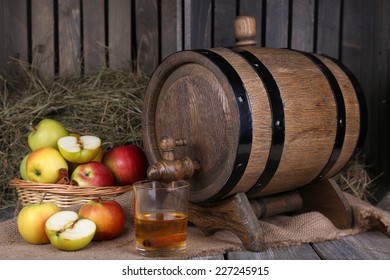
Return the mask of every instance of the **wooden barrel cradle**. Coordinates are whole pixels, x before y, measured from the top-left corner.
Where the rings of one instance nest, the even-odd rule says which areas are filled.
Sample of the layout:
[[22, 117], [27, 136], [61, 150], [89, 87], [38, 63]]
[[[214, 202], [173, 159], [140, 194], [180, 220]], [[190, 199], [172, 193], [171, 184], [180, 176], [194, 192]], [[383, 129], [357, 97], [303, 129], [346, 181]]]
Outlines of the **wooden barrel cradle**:
[[357, 82], [348, 70], [336, 60], [324, 56], [287, 49], [276, 49], [245, 46], [239, 47], [184, 51], [173, 54], [161, 63], [152, 76], [145, 94], [142, 122], [144, 147], [150, 163], [158, 162], [163, 157], [159, 148], [160, 137], [167, 136], [186, 140], [187, 145], [175, 149], [176, 158], [188, 157], [200, 163], [200, 170], [191, 179], [190, 201], [197, 202], [218, 200], [243, 191], [249, 197], [260, 197], [290, 191], [337, 174], [363, 145], [366, 128], [366, 115], [363, 95]]

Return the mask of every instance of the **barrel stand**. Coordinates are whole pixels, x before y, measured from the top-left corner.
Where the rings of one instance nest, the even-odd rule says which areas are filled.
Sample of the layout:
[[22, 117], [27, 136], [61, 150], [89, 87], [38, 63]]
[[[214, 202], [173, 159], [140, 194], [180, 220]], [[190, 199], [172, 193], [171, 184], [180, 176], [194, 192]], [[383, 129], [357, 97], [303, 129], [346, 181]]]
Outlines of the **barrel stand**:
[[195, 203], [190, 203], [189, 210], [189, 221], [196, 226], [206, 235], [210, 235], [220, 230], [227, 230], [233, 232], [241, 241], [246, 249], [252, 251], [262, 251], [266, 249], [266, 246], [262, 229], [259, 222], [259, 219], [285, 213], [301, 213], [315, 211], [322, 213], [325, 216], [337, 227], [341, 229], [350, 228], [353, 221], [352, 210], [336, 182], [332, 179], [327, 179], [314, 184], [311, 184], [290, 192], [259, 198], [249, 198], [243, 193], [239, 193], [225, 199], [201, 204]]

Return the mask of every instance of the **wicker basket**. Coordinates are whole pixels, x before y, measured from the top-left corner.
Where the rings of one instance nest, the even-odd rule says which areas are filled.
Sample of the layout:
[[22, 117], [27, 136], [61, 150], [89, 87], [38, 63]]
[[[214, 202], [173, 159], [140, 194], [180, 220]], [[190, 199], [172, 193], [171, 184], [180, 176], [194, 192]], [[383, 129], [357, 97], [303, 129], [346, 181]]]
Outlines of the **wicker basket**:
[[16, 178], [10, 181], [10, 185], [15, 187], [18, 195], [19, 200], [22, 206], [35, 203], [44, 202], [54, 202], [59, 208], [66, 208], [81, 205], [93, 199], [99, 198], [106, 199], [111, 198], [132, 190], [132, 185], [122, 186], [91, 187], [83, 187], [66, 184], [42, 184]]

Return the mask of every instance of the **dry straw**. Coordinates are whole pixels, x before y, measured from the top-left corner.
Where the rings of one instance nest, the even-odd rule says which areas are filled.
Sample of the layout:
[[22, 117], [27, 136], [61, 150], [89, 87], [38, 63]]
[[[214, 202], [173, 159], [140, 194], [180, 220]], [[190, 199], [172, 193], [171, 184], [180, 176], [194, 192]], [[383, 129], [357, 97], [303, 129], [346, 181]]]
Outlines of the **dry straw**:
[[336, 181], [342, 190], [351, 194], [363, 200], [370, 201], [375, 201], [375, 188], [376, 180], [384, 173], [377, 175], [374, 179], [368, 171], [370, 167], [365, 165], [365, 159], [357, 159], [352, 161], [346, 169], [335, 176]]
[[64, 124], [69, 131], [84, 134], [93, 134], [99, 136], [102, 140], [104, 149], [123, 144], [135, 144], [142, 145], [141, 124], [141, 116], [143, 101], [143, 95], [148, 82], [148, 78], [125, 71], [105, 69], [97, 73], [83, 76], [63, 77], [51, 80], [43, 80], [29, 73], [20, 79], [0, 77], [0, 128], [1, 132], [0, 141], [0, 208], [14, 206], [17, 201], [17, 195], [15, 189], [9, 184], [10, 180], [19, 175], [19, 166], [22, 159], [29, 151], [27, 143], [27, 136], [29, 132], [29, 126], [37, 124], [42, 118], [53, 118]]

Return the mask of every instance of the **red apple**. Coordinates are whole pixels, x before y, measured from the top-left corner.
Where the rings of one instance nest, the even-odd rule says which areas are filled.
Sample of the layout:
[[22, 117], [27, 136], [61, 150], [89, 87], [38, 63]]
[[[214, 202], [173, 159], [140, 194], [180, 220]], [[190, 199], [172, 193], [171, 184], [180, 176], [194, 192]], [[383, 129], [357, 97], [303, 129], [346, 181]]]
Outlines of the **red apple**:
[[121, 205], [117, 201], [113, 200], [108, 200], [94, 199], [83, 205], [80, 209], [78, 214], [82, 218], [86, 218], [92, 220], [96, 225], [97, 229], [93, 240], [99, 241], [112, 239], [118, 237], [121, 233], [124, 227], [125, 221], [125, 217], [123, 209]]
[[103, 162], [112, 172], [114, 176], [116, 185], [130, 185], [137, 181], [145, 179], [148, 165], [144, 151], [136, 145], [126, 145], [124, 146], [119, 146], [112, 148], [106, 152], [103, 158]]
[[110, 186], [114, 185], [114, 178], [113, 174], [109, 168], [102, 163], [98, 162], [89, 162], [87, 163], [81, 164], [72, 172], [71, 179], [77, 182], [79, 186]]

